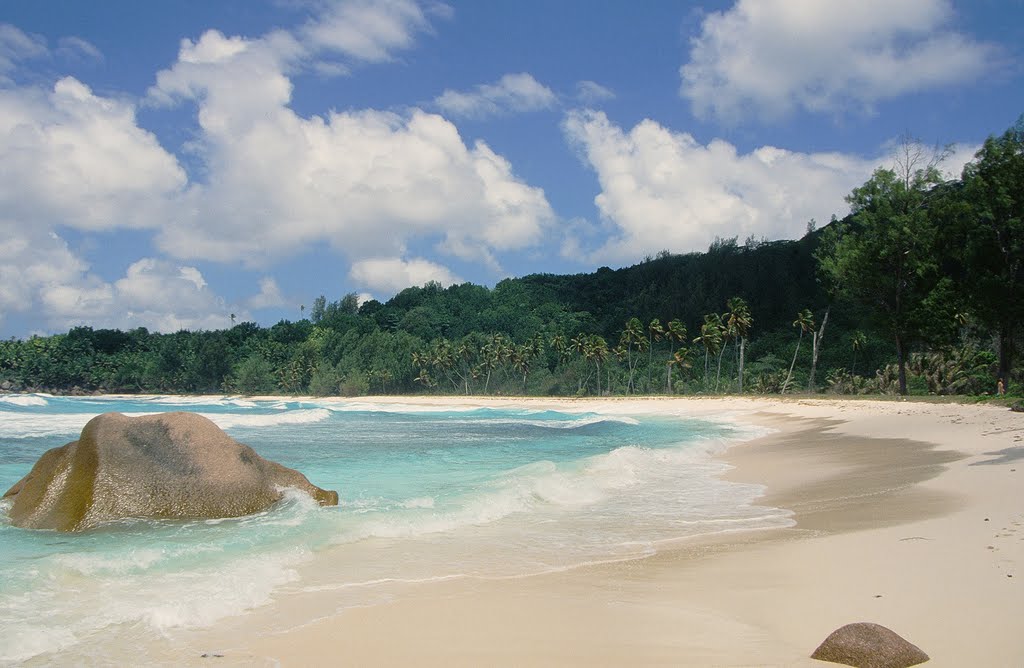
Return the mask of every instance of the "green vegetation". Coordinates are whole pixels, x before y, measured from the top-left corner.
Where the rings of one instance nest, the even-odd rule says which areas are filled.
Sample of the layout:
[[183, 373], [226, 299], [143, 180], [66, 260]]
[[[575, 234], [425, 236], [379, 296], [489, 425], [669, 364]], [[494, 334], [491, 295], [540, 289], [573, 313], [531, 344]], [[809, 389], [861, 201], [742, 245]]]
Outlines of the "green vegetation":
[[504, 280], [491, 289], [470, 284], [408, 288], [387, 302], [360, 302], [352, 293], [335, 302], [318, 296], [304, 319], [263, 327], [243, 321], [224, 331], [158, 333], [77, 327], [64, 334], [0, 342], [0, 387], [5, 390], [346, 395], [415, 393], [549, 395], [781, 393], [824, 390], [832, 393], [995, 394], [1000, 384], [1015, 394], [1023, 382], [1014, 365], [1024, 308], [1024, 116], [1011, 130], [988, 140], [958, 181], [941, 182], [938, 167], [943, 155], [904, 141], [894, 169], [880, 170], [847, 197], [853, 213], [795, 241], [718, 240], [704, 253], [675, 255], [665, 252], [629, 268], [568, 276], [543, 274]]

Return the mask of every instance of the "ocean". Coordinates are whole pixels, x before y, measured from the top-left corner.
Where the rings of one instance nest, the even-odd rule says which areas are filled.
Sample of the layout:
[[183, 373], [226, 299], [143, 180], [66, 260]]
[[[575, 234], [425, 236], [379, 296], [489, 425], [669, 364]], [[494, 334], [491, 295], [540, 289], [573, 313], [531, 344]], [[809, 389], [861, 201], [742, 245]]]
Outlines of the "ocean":
[[145, 660], [147, 643], [172, 642], [177, 635], [219, 624], [243, 625], [278, 605], [304, 611], [309, 620], [290, 612], [287, 623], [297, 625], [347, 608], [391, 600], [397, 584], [463, 577], [514, 577], [651, 554], [668, 541], [718, 532], [792, 525], [789, 511], [756, 505], [763, 488], [719, 479], [726, 465], [712, 457], [733, 442], [758, 436], [758, 429], [722, 420], [589, 412], [584, 402], [578, 409], [488, 408], [330, 400], [254, 400], [236, 397], [58, 397], [46, 395], [0, 395], [0, 492], [20, 480], [45, 450], [75, 440], [88, 419], [109, 410], [133, 415], [182, 410], [200, 412], [264, 457], [302, 471], [316, 486], [339, 491], [339, 507], [323, 509], [302, 493], [287, 490], [284, 499], [266, 512], [241, 518], [187, 521], [126, 520], [78, 534], [18, 529], [7, 524], [5, 506], [0, 511], [0, 662], [119, 663], [123, 649], [131, 646], [133, 661]]

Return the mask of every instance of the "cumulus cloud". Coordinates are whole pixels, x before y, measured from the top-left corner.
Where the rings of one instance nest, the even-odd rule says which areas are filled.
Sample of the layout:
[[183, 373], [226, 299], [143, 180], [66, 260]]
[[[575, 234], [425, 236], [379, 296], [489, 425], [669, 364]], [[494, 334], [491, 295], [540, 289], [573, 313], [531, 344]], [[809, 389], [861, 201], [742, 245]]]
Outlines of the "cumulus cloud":
[[494, 84], [483, 84], [470, 91], [463, 92], [451, 90], [446, 90], [434, 100], [437, 106], [451, 116], [478, 119], [501, 115], [513, 112], [528, 112], [552, 108], [558, 99], [552, 90], [541, 84], [528, 73], [507, 74]]
[[707, 14], [700, 34], [692, 40], [689, 61], [680, 68], [682, 83], [680, 91], [699, 118], [717, 117], [732, 121], [751, 116], [774, 120], [801, 108], [813, 112], [840, 113], [851, 107], [867, 112], [879, 101], [971, 80], [989, 68], [995, 48], [952, 29], [955, 16], [949, 0], [864, 0], [857, 2], [810, 0], [739, 0], [731, 10]]
[[117, 327], [125, 329], [143, 326], [156, 331], [175, 331], [179, 329], [211, 329], [229, 326], [229, 311], [246, 314], [244, 310], [233, 308], [211, 291], [200, 271], [194, 267], [152, 258], [141, 259], [129, 266], [123, 277], [111, 283], [103, 280], [56, 233], [5, 219], [0, 224], [0, 313], [41, 312], [44, 324], [56, 330], [64, 330], [83, 323], [98, 327]]
[[602, 190], [594, 201], [604, 220], [614, 226], [615, 234], [592, 254], [593, 259], [631, 261], [663, 249], [679, 252], [703, 250], [717, 237], [793, 238], [800, 236], [810, 218], [827, 221], [833, 213], [842, 216], [847, 210], [843, 197], [866, 179], [880, 162], [836, 153], [798, 153], [767, 145], [743, 155], [730, 143], [717, 139], [703, 146], [687, 133], [677, 133], [646, 119], [627, 132], [613, 124], [602, 112], [579, 111], [568, 114], [563, 129], [584, 160], [597, 174]]
[[248, 299], [247, 302], [248, 307], [254, 310], [283, 306], [285, 304], [285, 300], [276, 281], [271, 277], [262, 277], [259, 282], [259, 292]]
[[195, 213], [162, 228], [157, 240], [162, 249], [176, 256], [264, 264], [324, 241], [351, 258], [400, 256], [411, 238], [437, 239], [441, 249], [460, 257], [486, 261], [493, 251], [519, 249], [536, 242], [553, 214], [542, 190], [526, 185], [514, 175], [510, 164], [481, 141], [466, 147], [454, 125], [442, 117], [416, 109], [405, 114], [360, 110], [303, 118], [289, 108], [291, 84], [276, 50], [263, 41], [231, 38], [211, 30], [196, 42], [184, 41], [177, 64], [159, 74], [151, 98], [166, 103], [186, 99], [197, 103], [200, 131], [195, 144], [206, 163], [207, 180], [189, 188], [187, 210]]
[[144, 326], [160, 331], [168, 332], [183, 329], [221, 329], [230, 325], [230, 314], [236, 311], [236, 317], [248, 319], [247, 312], [231, 308], [223, 299], [212, 292], [200, 272], [195, 268], [153, 258], [144, 258], [129, 266], [124, 277], [113, 283], [114, 300], [117, 306], [117, 319], [121, 327]]
[[87, 230], [152, 227], [166, 219], [167, 206], [185, 184], [186, 176], [174, 157], [164, 150], [153, 135], [137, 126], [134, 109], [130, 104], [95, 95], [88, 87], [72, 77], [60, 79], [49, 92], [35, 87], [0, 89], [0, 207], [9, 218], [47, 227], [62, 225]]
[[419, 286], [431, 281], [435, 281], [446, 286], [463, 282], [445, 267], [425, 259], [415, 258], [410, 260], [394, 257], [392, 258], [372, 258], [354, 262], [350, 272], [350, 277], [361, 285], [377, 293], [392, 295], [409, 286]]

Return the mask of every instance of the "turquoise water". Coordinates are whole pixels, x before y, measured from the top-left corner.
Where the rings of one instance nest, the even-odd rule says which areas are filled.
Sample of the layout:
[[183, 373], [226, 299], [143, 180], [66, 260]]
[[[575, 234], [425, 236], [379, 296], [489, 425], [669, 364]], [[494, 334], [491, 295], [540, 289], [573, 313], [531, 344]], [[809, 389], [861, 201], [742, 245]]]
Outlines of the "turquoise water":
[[110, 634], [142, 639], [210, 625], [298, 595], [328, 595], [333, 610], [375, 602], [382, 584], [464, 576], [501, 577], [543, 572], [590, 562], [650, 554], [661, 541], [720, 531], [787, 525], [787, 512], [753, 505], [761, 489], [717, 479], [725, 467], [710, 456], [730, 441], [754, 435], [740, 426], [694, 419], [497, 408], [460, 409], [353, 402], [261, 401], [224, 397], [65, 398], [42, 395], [0, 395], [0, 492], [22, 478], [43, 451], [74, 439], [91, 416], [111, 410], [133, 415], [175, 410], [199, 411], [265, 457], [302, 471], [315, 485], [340, 492], [338, 508], [321, 508], [297, 491], [263, 514], [234, 519], [184, 522], [129, 520], [75, 535], [17, 529], [0, 520], [0, 661], [20, 661], [58, 650], [82, 658]]

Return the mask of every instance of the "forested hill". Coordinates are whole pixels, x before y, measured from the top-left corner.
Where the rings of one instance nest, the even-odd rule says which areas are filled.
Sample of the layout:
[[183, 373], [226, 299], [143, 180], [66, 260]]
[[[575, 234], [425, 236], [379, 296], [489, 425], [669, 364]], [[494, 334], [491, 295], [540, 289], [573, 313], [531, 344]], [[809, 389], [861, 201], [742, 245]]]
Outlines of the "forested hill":
[[628, 319], [636, 317], [646, 324], [656, 317], [664, 323], [679, 318], [691, 332], [696, 332], [705, 314], [723, 312], [727, 299], [738, 296], [747, 300], [758, 330], [790, 329], [794, 316], [800, 309], [824, 310], [829, 297], [818, 279], [814, 254], [821, 231], [816, 231], [797, 241], [749, 242], [739, 246], [735, 239], [718, 241], [705, 253], [674, 255], [664, 252], [633, 266], [615, 270], [603, 267], [592, 273], [569, 275], [539, 274], [503, 280], [492, 290], [467, 284], [444, 289], [437, 285], [409, 288], [384, 304], [371, 302], [360, 308], [360, 314], [369, 315], [384, 329], [402, 329], [429, 341], [441, 336], [457, 339], [473, 332], [502, 332], [521, 342], [539, 331], [598, 334], [614, 342]]

